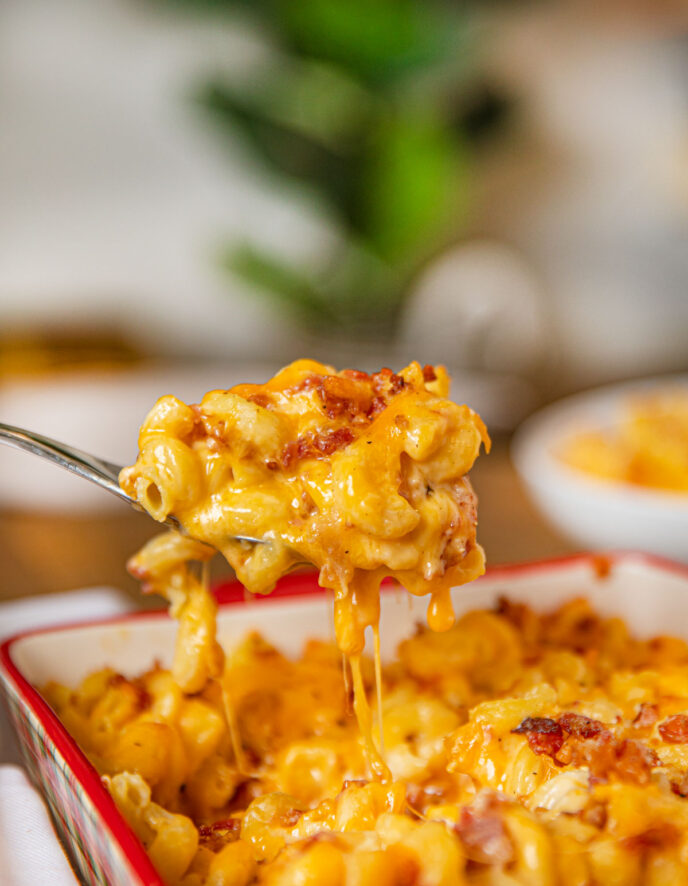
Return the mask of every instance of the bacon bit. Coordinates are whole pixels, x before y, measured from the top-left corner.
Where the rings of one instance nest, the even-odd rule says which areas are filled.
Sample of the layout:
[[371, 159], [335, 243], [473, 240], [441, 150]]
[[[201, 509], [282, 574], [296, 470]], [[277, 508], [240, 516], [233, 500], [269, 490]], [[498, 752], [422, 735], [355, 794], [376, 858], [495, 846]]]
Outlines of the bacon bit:
[[601, 722], [575, 713], [566, 713], [557, 719], [563, 730], [577, 737], [588, 739], [600, 734], [606, 730]]
[[615, 770], [616, 760], [616, 742], [611, 732], [606, 730], [589, 739], [581, 739], [573, 738], [568, 741], [563, 754], [559, 755], [558, 762], [563, 765], [586, 766], [590, 769], [590, 782], [593, 784], [607, 781], [610, 774]]
[[592, 783], [607, 781], [612, 772], [622, 780], [644, 785], [649, 781], [652, 768], [661, 764], [657, 754], [647, 746], [633, 740], [619, 740], [597, 720], [572, 713], [566, 713], [557, 720], [546, 718], [526, 718], [512, 733], [527, 734], [529, 744], [534, 753], [548, 755], [556, 765], [588, 766]]
[[200, 825], [198, 828], [200, 844], [205, 848], [217, 853], [226, 845], [237, 840], [240, 834], [241, 822], [240, 818], [229, 818], [205, 825]]
[[645, 852], [649, 850], [664, 849], [676, 843], [679, 839], [681, 835], [680, 830], [675, 826], [666, 822], [650, 828], [643, 832], [623, 839], [621, 842], [627, 849], [641, 852]]
[[668, 743], [677, 744], [688, 743], [688, 715], [684, 714], [677, 714], [667, 718], [659, 725], [658, 730], [663, 740]]
[[374, 397], [370, 408], [367, 414], [367, 416], [371, 421], [385, 409], [387, 405], [387, 402], [384, 397], [380, 396]]
[[520, 725], [511, 731], [517, 734], [526, 734], [528, 742], [533, 752], [539, 755], [547, 755], [553, 757], [558, 753], [564, 742], [563, 730], [557, 721], [549, 718], [531, 717], [524, 719]]
[[349, 444], [354, 438], [353, 432], [348, 428], [339, 428], [317, 433], [312, 432], [299, 437], [297, 441], [286, 444], [282, 452], [281, 459], [283, 465], [288, 468], [292, 462], [308, 458], [319, 458], [327, 456]]
[[661, 761], [655, 752], [647, 746], [633, 740], [625, 740], [618, 746], [616, 754], [617, 758], [615, 771], [622, 780], [633, 782], [641, 785], [649, 783], [652, 768], [660, 765]]
[[638, 728], [647, 728], [652, 726], [657, 720], [659, 715], [657, 706], [655, 704], [645, 703], [641, 703], [637, 714], [633, 721], [633, 725]]
[[307, 391], [315, 389], [321, 386], [323, 381], [324, 376], [313, 374], [306, 376], [300, 381], [292, 387], [286, 389], [286, 393], [297, 393], [300, 391]]
[[431, 382], [437, 380], [437, 375], [435, 369], [432, 365], [426, 364], [423, 368], [423, 377], [425, 382]]
[[588, 766], [591, 783], [599, 783], [608, 781], [610, 775], [615, 774], [620, 780], [643, 785], [649, 782], [652, 768], [660, 764], [659, 758], [650, 748], [632, 740], [618, 740], [606, 730], [593, 738], [586, 740], [573, 739], [567, 745], [570, 757], [567, 761], [576, 766]]
[[403, 377], [394, 373], [391, 369], [386, 367], [377, 372], [372, 375], [372, 386], [373, 392], [377, 395], [386, 395], [389, 397], [393, 396], [405, 387], [406, 383]]
[[464, 807], [461, 811], [461, 817], [453, 828], [461, 840], [467, 857], [472, 861], [484, 864], [505, 864], [513, 860], [514, 850], [502, 818], [492, 809], [482, 812]]
[[246, 394], [245, 399], [263, 408], [267, 408], [270, 405], [271, 401], [269, 396], [263, 393], [256, 393], [252, 394]]
[[332, 419], [345, 415], [354, 420], [358, 417], [365, 417], [371, 403], [372, 395], [369, 385], [363, 385], [361, 380], [350, 377], [314, 375], [307, 376], [294, 386], [284, 393], [297, 393], [301, 391], [315, 391], [323, 406], [325, 413]]
[[273, 460], [266, 460], [265, 465], [268, 470], [273, 471], [277, 470], [279, 467], [279, 463]]
[[351, 420], [366, 414], [370, 406], [372, 394], [369, 386], [353, 380], [336, 376], [323, 376], [317, 390], [325, 411], [329, 418], [333, 419], [340, 416], [348, 416]]
[[201, 839], [207, 838], [220, 832], [230, 834], [239, 832], [241, 827], [241, 819], [237, 818], [227, 818], [208, 824], [198, 826], [199, 835]]

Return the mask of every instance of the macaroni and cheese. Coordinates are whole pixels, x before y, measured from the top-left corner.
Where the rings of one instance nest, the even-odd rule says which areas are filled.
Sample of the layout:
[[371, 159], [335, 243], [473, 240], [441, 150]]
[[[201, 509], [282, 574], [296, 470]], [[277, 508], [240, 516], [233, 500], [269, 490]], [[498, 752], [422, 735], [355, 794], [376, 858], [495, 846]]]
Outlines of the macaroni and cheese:
[[[540, 617], [526, 607], [504, 600], [495, 611], [471, 611], [442, 635], [423, 628], [400, 645], [396, 658], [383, 669], [382, 731], [390, 780], [368, 780], [366, 755], [341, 676], [340, 654], [334, 645], [310, 640], [298, 660], [289, 660], [255, 633], [227, 653], [225, 681], [209, 680], [200, 692], [183, 692], [169, 671], [157, 667], [133, 680], [106, 669], [87, 678], [75, 691], [53, 685], [46, 690], [49, 699], [93, 762], [168, 886], [404, 886], [585, 886], [681, 886], [688, 878], [688, 645], [667, 636], [641, 642], [631, 637], [620, 619], [602, 619], [581, 599]], [[372, 660], [362, 658], [365, 692], [373, 696], [375, 678]], [[227, 715], [223, 689], [231, 689], [234, 723]]]
[[590, 431], [576, 435], [563, 446], [560, 453], [563, 460], [572, 466], [593, 475], [620, 482], [688, 493], [688, 391], [679, 388], [635, 397], [626, 402], [622, 422], [607, 431]]

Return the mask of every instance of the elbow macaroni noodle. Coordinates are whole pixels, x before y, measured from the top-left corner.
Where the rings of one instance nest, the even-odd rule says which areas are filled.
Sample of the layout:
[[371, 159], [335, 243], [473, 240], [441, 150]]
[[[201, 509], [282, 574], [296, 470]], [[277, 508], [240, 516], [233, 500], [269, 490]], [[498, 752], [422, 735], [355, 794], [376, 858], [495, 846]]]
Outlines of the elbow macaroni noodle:
[[[98, 770], [167, 886], [586, 886], [663, 886], [688, 881], [688, 645], [670, 638], [636, 642], [619, 619], [601, 619], [580, 599], [545, 617], [504, 600], [497, 611], [471, 611], [454, 624], [448, 589], [482, 573], [484, 557], [475, 539], [475, 500], [466, 475], [488, 435], [475, 413], [448, 401], [446, 372], [413, 364], [400, 374], [342, 372], [301, 360], [267, 383], [211, 392], [194, 408], [168, 396], [159, 400], [141, 430], [139, 459], [122, 473], [121, 484], [159, 520], [174, 513], [191, 537], [169, 532], [151, 541], [129, 564], [148, 590], [164, 594], [180, 624], [172, 670], [155, 667], [133, 680], [107, 669], [88, 676], [75, 691], [51, 683], [45, 694]], [[302, 559], [314, 563], [335, 597], [336, 645], [311, 639], [298, 660], [289, 660], [255, 633], [225, 652], [215, 640], [215, 603], [190, 561], [205, 563], [217, 548], [226, 556], [249, 591], [267, 594], [279, 576]], [[429, 625], [401, 644], [396, 659], [384, 668], [363, 655], [365, 627], [377, 630], [380, 580], [392, 575], [414, 594], [430, 594]], [[253, 548], [230, 539], [235, 533], [267, 539]], [[379, 701], [375, 717], [367, 701], [377, 690]], [[372, 739], [373, 724], [380, 732], [379, 750]]]

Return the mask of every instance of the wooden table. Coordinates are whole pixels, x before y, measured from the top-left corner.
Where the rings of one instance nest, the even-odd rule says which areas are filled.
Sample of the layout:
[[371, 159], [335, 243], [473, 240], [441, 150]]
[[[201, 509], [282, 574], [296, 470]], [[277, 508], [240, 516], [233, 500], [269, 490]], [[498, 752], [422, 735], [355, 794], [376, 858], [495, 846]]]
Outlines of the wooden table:
[[[0, 599], [47, 593], [88, 586], [113, 586], [138, 596], [138, 584], [126, 574], [125, 561], [157, 530], [151, 519], [115, 502], [116, 509], [104, 514], [81, 517], [0, 510]], [[574, 550], [571, 544], [546, 524], [528, 500], [508, 457], [508, 440], [497, 440], [489, 457], [482, 454], [470, 476], [479, 497], [479, 539], [486, 550], [489, 563], [515, 562], [564, 554]], [[228, 573], [217, 558], [215, 578]]]

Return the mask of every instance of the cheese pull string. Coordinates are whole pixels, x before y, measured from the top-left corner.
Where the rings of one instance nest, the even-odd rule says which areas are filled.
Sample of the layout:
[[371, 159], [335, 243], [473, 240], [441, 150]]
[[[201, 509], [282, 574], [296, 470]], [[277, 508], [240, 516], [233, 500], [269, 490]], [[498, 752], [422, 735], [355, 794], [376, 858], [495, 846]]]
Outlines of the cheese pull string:
[[360, 654], [349, 656], [354, 692], [354, 711], [363, 741], [369, 767], [374, 778], [383, 783], [392, 781], [392, 774], [375, 745], [372, 733], [372, 720], [370, 708], [367, 699], [362, 675]]

